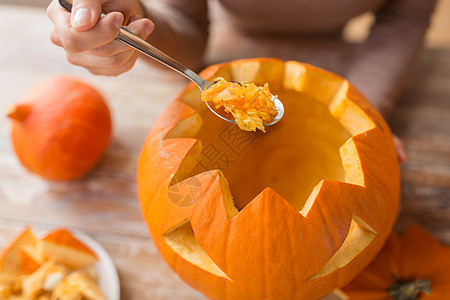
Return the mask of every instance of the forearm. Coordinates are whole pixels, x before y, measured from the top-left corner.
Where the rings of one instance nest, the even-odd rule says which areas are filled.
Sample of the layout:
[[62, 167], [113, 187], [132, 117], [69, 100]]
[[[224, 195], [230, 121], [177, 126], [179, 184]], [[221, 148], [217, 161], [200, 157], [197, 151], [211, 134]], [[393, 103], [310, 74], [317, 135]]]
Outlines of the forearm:
[[180, 62], [191, 68], [196, 69], [201, 65], [203, 55], [205, 51], [208, 35], [207, 0], [184, 1], [186, 0], [154, 0], [152, 1], [142, 1], [145, 11], [145, 17], [150, 19], [155, 24], [155, 28], [148, 38], [147, 41]]
[[423, 40], [432, 13], [436, 2], [435, 0], [393, 0], [377, 14], [377, 20], [367, 41], [361, 46], [355, 59], [352, 63], [346, 76], [356, 87], [360, 89], [382, 114], [387, 117], [393, 109], [395, 102], [403, 89], [409, 74], [422, 48]]

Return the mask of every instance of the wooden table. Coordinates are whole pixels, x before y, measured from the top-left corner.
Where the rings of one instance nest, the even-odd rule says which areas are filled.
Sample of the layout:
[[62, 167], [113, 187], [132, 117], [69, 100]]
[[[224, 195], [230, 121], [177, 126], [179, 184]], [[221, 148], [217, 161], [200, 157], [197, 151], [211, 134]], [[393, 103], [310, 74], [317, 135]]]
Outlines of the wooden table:
[[[107, 99], [113, 114], [114, 134], [111, 145], [101, 162], [86, 178], [64, 183], [47, 182], [27, 172], [19, 163], [12, 149], [9, 136], [9, 119], [0, 117], [0, 246], [5, 244], [27, 224], [39, 232], [59, 226], [63, 226], [82, 231], [95, 239], [109, 252], [118, 270], [121, 281], [122, 299], [204, 299], [204, 297], [181, 281], [160, 257], [149, 237], [146, 226], [142, 219], [136, 195], [135, 177], [137, 160], [141, 146], [149, 130], [167, 104], [179, 93], [186, 83], [182, 77], [172, 71], [151, 68], [140, 62], [131, 72], [117, 77], [102, 77], [90, 75], [86, 70], [72, 66], [66, 62], [64, 52], [50, 43], [48, 36], [52, 26], [43, 8], [21, 8], [0, 4], [0, 92], [0, 108], [3, 112], [8, 105], [17, 102], [28, 87], [40, 80], [53, 75], [71, 74], [86, 80], [99, 89]], [[390, 121], [395, 132], [404, 140], [409, 161], [402, 166], [402, 201], [403, 209], [397, 224], [397, 230], [404, 230], [411, 221], [419, 222], [444, 243], [450, 244], [450, 50], [426, 49], [398, 108]], [[297, 52], [295, 59], [308, 61], [336, 72], [340, 71], [348, 54], [347, 47], [324, 47], [322, 52], [314, 52], [316, 59], [310, 57], [311, 51]], [[209, 63], [227, 59], [237, 58], [235, 52], [244, 57], [265, 55], [289, 57], [289, 53], [255, 52], [248, 48], [238, 52], [225, 48], [223, 43], [217, 41], [212, 43], [207, 57]], [[222, 47], [223, 52], [216, 51]]]

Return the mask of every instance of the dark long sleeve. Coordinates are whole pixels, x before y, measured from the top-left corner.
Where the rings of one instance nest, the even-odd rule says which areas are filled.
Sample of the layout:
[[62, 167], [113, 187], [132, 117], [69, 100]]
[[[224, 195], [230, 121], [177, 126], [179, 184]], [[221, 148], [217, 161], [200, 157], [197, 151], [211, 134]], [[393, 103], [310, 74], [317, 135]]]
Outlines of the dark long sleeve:
[[424, 37], [437, 1], [433, 0], [394, 0], [387, 3], [376, 15], [376, 21], [366, 42], [360, 48], [355, 59], [351, 65], [346, 77], [367, 96], [370, 101], [378, 108], [383, 115], [388, 115], [393, 109], [395, 102], [403, 89], [409, 74], [423, 46]]

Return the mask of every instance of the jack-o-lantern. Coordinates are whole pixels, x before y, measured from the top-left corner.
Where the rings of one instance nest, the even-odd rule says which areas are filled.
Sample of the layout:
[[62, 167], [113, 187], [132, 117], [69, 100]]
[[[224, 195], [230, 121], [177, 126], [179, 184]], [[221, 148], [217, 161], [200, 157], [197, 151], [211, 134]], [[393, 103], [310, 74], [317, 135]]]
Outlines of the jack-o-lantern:
[[347, 81], [336, 75], [315, 67], [297, 62], [262, 58], [235, 61], [209, 67], [200, 74], [204, 79], [211, 79], [220, 76], [233, 81], [253, 82], [259, 85], [269, 83], [270, 89], [285, 105], [285, 115], [279, 123], [266, 128], [266, 133], [241, 131], [236, 125], [222, 120], [212, 114], [201, 100], [199, 89], [191, 84], [172, 102], [158, 120], [145, 141], [138, 164], [138, 193], [142, 211], [154, 242], [163, 257], [185, 282], [212, 299], [313, 299], [321, 297], [346, 284], [373, 259], [390, 233], [397, 215], [399, 192], [399, 168], [390, 130], [387, 124], [365, 98]]

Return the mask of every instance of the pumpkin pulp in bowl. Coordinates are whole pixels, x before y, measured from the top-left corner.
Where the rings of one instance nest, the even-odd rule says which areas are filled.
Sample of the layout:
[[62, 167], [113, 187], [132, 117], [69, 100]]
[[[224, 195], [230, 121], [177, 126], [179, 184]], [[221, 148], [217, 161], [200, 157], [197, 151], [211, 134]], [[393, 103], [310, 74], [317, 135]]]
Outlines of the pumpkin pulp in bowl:
[[273, 93], [282, 98], [286, 115], [276, 124], [265, 129], [267, 133], [242, 131], [235, 125], [218, 118], [209, 111], [201, 100], [200, 91], [192, 84], [169, 106], [152, 129], [142, 149], [138, 167], [138, 190], [141, 207], [153, 240], [161, 254], [183, 280], [209, 297], [216, 299], [317, 299], [346, 284], [371, 261], [383, 244], [392, 228], [397, 213], [399, 190], [399, 170], [391, 135], [387, 124], [362, 95], [343, 78], [315, 67], [292, 61], [286, 62], [275, 59], [248, 59], [212, 66], [201, 73], [201, 77], [211, 80], [219, 76], [231, 81], [253, 82], [257, 85], [269, 84]]

